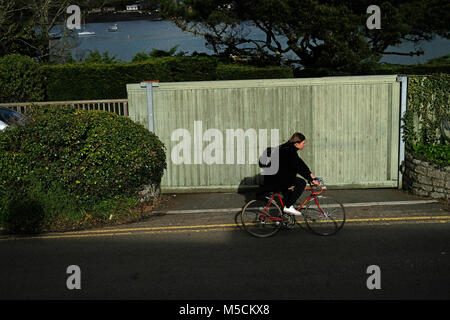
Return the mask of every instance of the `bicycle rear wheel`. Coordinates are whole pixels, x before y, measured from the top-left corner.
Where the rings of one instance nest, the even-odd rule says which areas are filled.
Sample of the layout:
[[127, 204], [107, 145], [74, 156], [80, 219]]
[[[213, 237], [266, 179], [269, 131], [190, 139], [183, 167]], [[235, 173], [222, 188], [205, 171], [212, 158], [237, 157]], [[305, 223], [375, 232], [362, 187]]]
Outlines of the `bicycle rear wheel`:
[[250, 200], [243, 208], [241, 214], [241, 221], [245, 230], [255, 237], [270, 237], [279, 231], [281, 227], [281, 220], [276, 219], [281, 217], [282, 211], [275, 201], [271, 201], [266, 199], [262, 200], [257, 199], [255, 200]]
[[340, 202], [333, 198], [328, 196], [318, 196], [309, 200], [303, 215], [306, 223], [308, 227], [313, 233], [326, 236], [335, 234], [342, 228], [345, 222], [345, 211], [343, 206]]

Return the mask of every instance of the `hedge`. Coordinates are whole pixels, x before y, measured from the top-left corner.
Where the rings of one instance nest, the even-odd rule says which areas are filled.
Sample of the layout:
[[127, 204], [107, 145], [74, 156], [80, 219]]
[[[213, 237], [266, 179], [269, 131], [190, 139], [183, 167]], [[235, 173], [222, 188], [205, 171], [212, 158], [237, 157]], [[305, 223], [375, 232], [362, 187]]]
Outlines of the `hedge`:
[[287, 67], [273, 67], [261, 68], [250, 66], [220, 64], [218, 59], [207, 57], [163, 57], [161, 58], [153, 58], [145, 62], [102, 64], [84, 64], [49, 65], [41, 67], [46, 77], [48, 101], [86, 100], [103, 99], [127, 99], [126, 84], [152, 80], [157, 80], [164, 82], [201, 81], [270, 78], [293, 78], [292, 70]]
[[[109, 99], [127, 99], [126, 84], [152, 80], [158, 80], [163, 82], [227, 80], [254, 79], [262, 79], [356, 75], [350, 72], [339, 72], [327, 69], [293, 70], [289, 67], [268, 66], [264, 67], [225, 63], [214, 57], [167, 57], [153, 58], [143, 62], [133, 62], [129, 63], [121, 62], [111, 64], [81, 63], [58, 65], [39, 65], [30, 58], [17, 55], [11, 55], [0, 59], [0, 102], [56, 101]], [[423, 64], [421, 65], [381, 65], [369, 70], [358, 73], [367, 75], [378, 74], [398, 74], [413, 75], [445, 73], [450, 74], [450, 64]]]
[[39, 64], [29, 57], [16, 54], [12, 54], [0, 58], [0, 103], [7, 102], [39, 101], [43, 101], [45, 94], [44, 76]]
[[450, 74], [450, 64], [443, 64], [439, 65], [433, 64], [418, 64], [416, 65], [382, 65], [373, 70], [372, 74], [387, 74], [410, 75], [421, 75], [442, 74]]
[[217, 67], [217, 80], [229, 80], [252, 79], [274, 79], [293, 78], [293, 71], [290, 67], [286, 67], [268, 66], [263, 68], [254, 66], [241, 65], [233, 64], [226, 64], [220, 63]]
[[393, 65], [387, 64], [385, 65], [379, 65], [371, 69], [364, 70], [358, 73], [349, 71], [343, 72], [322, 68], [324, 69], [311, 69], [295, 70], [294, 73], [295, 77], [301, 78], [312, 77], [339, 76], [366, 75], [384, 75], [388, 74], [405, 75], [420, 75], [443, 74], [450, 74], [450, 64], [442, 64], [438, 65], [434, 64], [401, 65]]
[[54, 65], [49, 65], [41, 67], [46, 77], [47, 89], [47, 101], [84, 100], [107, 99], [122, 99], [127, 98], [126, 84], [152, 80], [158, 80], [162, 82], [212, 80], [216, 78], [215, 73], [217, 62], [215, 59], [210, 59], [201, 57], [197, 58], [179, 57], [169, 57], [165, 58], [155, 58], [145, 62], [131, 63], [97, 64], [88, 64], [84, 63], [76, 64]]

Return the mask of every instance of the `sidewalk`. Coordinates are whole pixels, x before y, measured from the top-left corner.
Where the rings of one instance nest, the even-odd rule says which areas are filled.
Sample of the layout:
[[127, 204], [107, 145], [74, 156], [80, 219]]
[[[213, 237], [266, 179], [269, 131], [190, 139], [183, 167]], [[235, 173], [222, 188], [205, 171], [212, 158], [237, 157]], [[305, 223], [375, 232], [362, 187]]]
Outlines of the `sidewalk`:
[[[382, 208], [384, 213], [383, 216], [408, 216], [412, 215], [417, 216], [433, 214], [447, 215], [450, 213], [444, 209], [443, 201], [411, 195], [397, 189], [357, 189], [353, 190], [328, 190], [325, 194], [333, 197], [341, 202], [346, 209], [354, 208], [355, 210], [351, 209], [353, 215], [357, 212], [357, 217], [376, 217], [381, 214], [379, 209]], [[254, 193], [180, 193], [176, 194], [163, 194], [161, 204], [154, 209], [154, 213], [163, 215], [182, 214], [208, 214], [229, 212], [230, 213], [239, 211], [247, 201], [254, 198]], [[305, 199], [307, 192], [302, 195], [301, 199]], [[386, 214], [388, 210], [391, 214]]]

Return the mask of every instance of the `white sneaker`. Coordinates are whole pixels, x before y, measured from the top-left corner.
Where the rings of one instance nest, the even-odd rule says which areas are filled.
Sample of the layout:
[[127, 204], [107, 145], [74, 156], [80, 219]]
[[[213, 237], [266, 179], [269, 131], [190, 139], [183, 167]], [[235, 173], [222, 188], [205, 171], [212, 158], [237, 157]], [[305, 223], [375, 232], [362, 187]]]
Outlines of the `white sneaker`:
[[286, 213], [297, 216], [301, 216], [302, 214], [301, 212], [297, 210], [291, 205], [289, 208], [286, 207], [282, 210]]

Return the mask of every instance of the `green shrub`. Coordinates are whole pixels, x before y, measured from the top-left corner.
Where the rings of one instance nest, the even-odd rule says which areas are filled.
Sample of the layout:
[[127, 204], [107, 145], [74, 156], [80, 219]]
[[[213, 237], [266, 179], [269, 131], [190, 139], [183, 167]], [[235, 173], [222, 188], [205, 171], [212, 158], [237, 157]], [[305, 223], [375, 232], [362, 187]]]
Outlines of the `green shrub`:
[[446, 166], [450, 165], [450, 145], [447, 141], [446, 143], [431, 145], [427, 144], [419, 143], [413, 146], [414, 153], [416, 158], [422, 158], [433, 162], [441, 166]]
[[409, 75], [419, 75], [442, 74], [450, 74], [450, 64], [430, 64], [426, 64], [406, 65], [383, 65], [379, 66], [373, 70], [370, 74], [388, 74]]
[[48, 101], [88, 100], [101, 99], [127, 99], [126, 84], [152, 80], [158, 80], [162, 82], [189, 81], [214, 80], [216, 76], [217, 59], [201, 57], [164, 57], [162, 58], [153, 58], [145, 62], [126, 63], [122, 62], [110, 64], [84, 63], [60, 65], [46, 65], [41, 67], [46, 76], [47, 90]]
[[46, 78], [47, 97], [49, 101], [89, 100], [102, 99], [127, 99], [126, 84], [139, 83], [142, 81], [157, 80], [163, 82], [203, 81], [222, 80], [281, 78], [293, 78], [292, 70], [288, 67], [260, 67], [219, 63], [219, 59], [212, 57], [188, 57], [182, 56], [153, 58], [149, 59], [142, 55], [139, 59], [145, 60], [140, 62], [125, 63], [121, 62], [109, 64], [99, 63], [83, 63], [59, 65], [46, 65], [41, 67]]
[[441, 123], [443, 119], [450, 120], [450, 92], [448, 89], [450, 86], [450, 75], [433, 75], [429, 76], [416, 76], [408, 77], [408, 94], [407, 109], [403, 119], [404, 123], [404, 134], [403, 138], [408, 147], [421, 143], [432, 145], [442, 142], [442, 133], [440, 129]]
[[61, 229], [70, 226], [79, 227], [95, 222], [105, 222], [113, 214], [126, 214], [129, 206], [137, 204], [139, 191], [146, 185], [159, 185], [164, 170], [166, 166], [164, 146], [157, 137], [142, 126], [127, 118], [103, 111], [91, 111], [71, 109], [39, 108], [31, 113], [31, 120], [24, 126], [6, 130], [0, 134], [0, 207], [0, 221], [7, 222], [12, 213], [11, 206], [18, 200], [15, 195], [38, 202], [45, 214], [41, 220], [46, 229]]
[[442, 56], [434, 58], [433, 58], [427, 61], [427, 64], [440, 65], [447, 64], [445, 65], [450, 65], [450, 54], [447, 54]]
[[234, 64], [226, 64], [220, 63], [217, 68], [217, 80], [230, 80], [253, 79], [272, 79], [293, 78], [293, 70], [289, 67], [283, 67], [275, 66], [259, 67], [246, 65]]
[[0, 58], [0, 102], [18, 102], [39, 101], [43, 101], [45, 94], [44, 76], [40, 68], [39, 64], [29, 57], [16, 54], [12, 54]]
[[316, 77], [341, 76], [371, 75], [386, 75], [390, 74], [395, 75], [420, 75], [443, 74], [450, 74], [450, 64], [436, 64], [426, 63], [428, 64], [404, 65], [399, 65], [389, 64], [373, 66], [366, 69], [347, 71], [342, 71], [324, 68], [304, 69], [295, 69], [294, 74], [295, 78]]
[[42, 206], [39, 201], [32, 199], [27, 195], [21, 194], [16, 196], [13, 200], [9, 202], [6, 210], [7, 214], [4, 218], [4, 223], [5, 229], [18, 234], [24, 233], [28, 234], [33, 233], [39, 233], [41, 230], [43, 221], [45, 215]]
[[450, 75], [441, 74], [443, 75], [415, 76], [408, 77], [408, 92], [407, 109], [402, 119], [403, 137], [407, 150], [412, 153], [416, 157], [430, 161], [442, 166], [450, 165], [450, 145], [445, 140], [442, 134], [441, 127], [442, 120], [446, 120], [450, 119], [450, 94], [448, 89], [450, 86]]
[[93, 63], [110, 64], [118, 62], [120, 62], [120, 59], [115, 56], [117, 55], [111, 56], [113, 57], [109, 56], [108, 52], [106, 51], [101, 54], [98, 50], [99, 49], [95, 49], [95, 50], [90, 52], [88, 56], [84, 59], [83, 63]]

